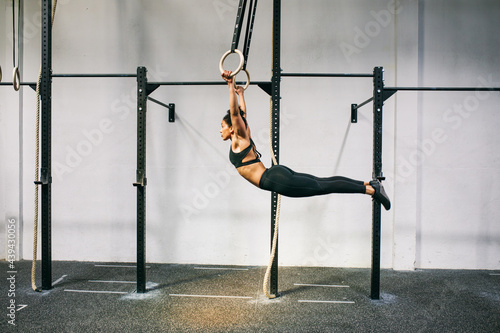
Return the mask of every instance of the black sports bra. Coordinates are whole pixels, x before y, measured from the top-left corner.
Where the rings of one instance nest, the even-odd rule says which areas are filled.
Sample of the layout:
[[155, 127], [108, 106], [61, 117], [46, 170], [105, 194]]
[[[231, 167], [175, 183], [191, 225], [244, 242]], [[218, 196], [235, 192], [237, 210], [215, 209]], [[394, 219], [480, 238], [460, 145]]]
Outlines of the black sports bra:
[[[239, 153], [232, 152], [232, 148], [230, 148], [229, 157], [231, 163], [237, 168], [248, 165], [260, 162], [260, 160], [261, 154], [256, 150], [255, 145], [252, 139], [250, 139], [250, 145]], [[254, 159], [249, 161], [243, 162], [242, 161], [252, 149], [257, 157]]]

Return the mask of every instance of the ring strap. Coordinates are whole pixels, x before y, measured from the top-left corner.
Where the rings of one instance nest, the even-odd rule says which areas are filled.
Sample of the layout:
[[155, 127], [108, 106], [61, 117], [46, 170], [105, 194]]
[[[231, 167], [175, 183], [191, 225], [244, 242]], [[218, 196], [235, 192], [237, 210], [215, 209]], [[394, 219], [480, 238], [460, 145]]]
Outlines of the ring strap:
[[248, 17], [247, 19], [247, 23], [245, 39], [243, 50], [243, 53], [245, 61], [243, 68], [243, 69], [247, 69], [246, 68], [248, 56], [250, 49], [250, 45], [253, 29], [254, 22], [255, 20], [255, 16], [257, 5], [257, 0], [250, 0]]
[[231, 51], [234, 52], [238, 47], [238, 45], [241, 33], [241, 29], [243, 21], [246, 5], [247, 0], [240, 0], [239, 3], [236, 19], [232, 42], [231, 47]]

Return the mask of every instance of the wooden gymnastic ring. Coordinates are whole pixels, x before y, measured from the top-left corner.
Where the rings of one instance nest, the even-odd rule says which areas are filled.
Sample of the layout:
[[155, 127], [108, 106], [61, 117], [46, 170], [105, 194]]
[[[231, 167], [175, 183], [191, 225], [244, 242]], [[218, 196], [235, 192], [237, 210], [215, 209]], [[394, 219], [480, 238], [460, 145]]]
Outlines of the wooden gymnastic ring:
[[[247, 81], [244, 87], [242, 88], [245, 90], [249, 87], [250, 83], [250, 75], [249, 73], [245, 68], [244, 71], [245, 72], [247, 77]], [[237, 85], [236, 86], [237, 88]]]
[[19, 91], [20, 87], [20, 76], [18, 67], [14, 67], [13, 72], [13, 87], [15, 91]]
[[233, 77], [239, 73], [243, 67], [244, 63], [244, 57], [241, 51], [237, 49], [235, 49], [234, 52], [233, 52], [230, 50], [225, 53], [220, 60], [219, 69], [222, 75], [224, 73], [223, 64], [224, 60], [232, 53], [236, 53], [240, 56], [240, 63], [237, 69], [231, 73], [230, 77]]

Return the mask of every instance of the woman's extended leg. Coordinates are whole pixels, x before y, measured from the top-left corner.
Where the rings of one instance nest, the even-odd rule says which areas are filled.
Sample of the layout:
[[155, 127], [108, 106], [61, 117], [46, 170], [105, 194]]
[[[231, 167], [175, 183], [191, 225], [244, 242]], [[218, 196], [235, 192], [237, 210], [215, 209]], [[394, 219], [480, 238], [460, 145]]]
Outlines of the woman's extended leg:
[[262, 189], [275, 192], [290, 197], [306, 197], [336, 193], [357, 193], [368, 194], [385, 206], [386, 211], [390, 209], [390, 201], [383, 187], [378, 180], [366, 182], [340, 176], [335, 176], [326, 178], [322, 178], [307, 174], [295, 172], [287, 167], [281, 165], [277, 165], [266, 170], [262, 176], [259, 186]]
[[326, 178], [322, 178], [307, 174], [295, 172], [287, 167], [280, 165], [269, 168], [263, 175], [259, 187], [263, 189], [276, 192], [289, 197], [307, 197], [319, 195], [323, 195], [333, 193], [366, 193], [366, 187], [363, 181], [354, 180], [346, 177], [336, 176]]

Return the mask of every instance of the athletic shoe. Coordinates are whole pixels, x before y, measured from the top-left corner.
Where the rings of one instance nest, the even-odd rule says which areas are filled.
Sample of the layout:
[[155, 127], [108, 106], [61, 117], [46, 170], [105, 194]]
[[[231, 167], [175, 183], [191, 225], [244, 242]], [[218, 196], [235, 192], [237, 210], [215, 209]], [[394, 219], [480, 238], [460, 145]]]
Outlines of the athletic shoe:
[[385, 191], [383, 186], [380, 182], [379, 180], [372, 180], [371, 182], [370, 180], [370, 185], [374, 188], [375, 192], [372, 196], [373, 199], [376, 200], [383, 205], [386, 210], [390, 210], [391, 204], [390, 200]]

